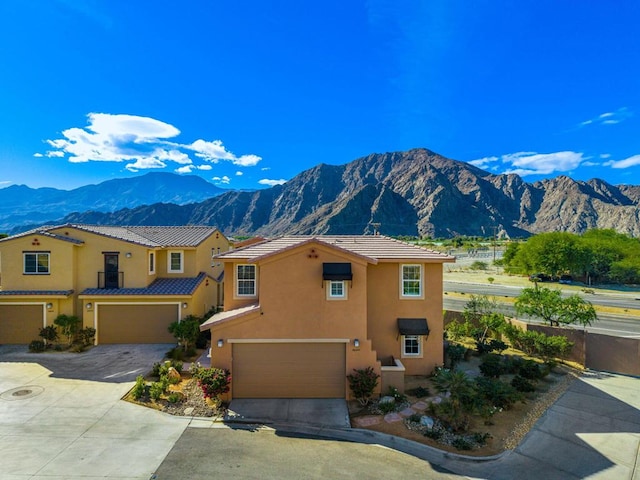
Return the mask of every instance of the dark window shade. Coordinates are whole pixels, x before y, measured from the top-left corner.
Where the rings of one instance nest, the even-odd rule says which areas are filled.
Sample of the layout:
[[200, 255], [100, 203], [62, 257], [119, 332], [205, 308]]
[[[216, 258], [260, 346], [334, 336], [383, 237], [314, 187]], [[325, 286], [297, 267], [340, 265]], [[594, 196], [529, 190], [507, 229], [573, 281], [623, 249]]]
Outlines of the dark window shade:
[[337, 281], [344, 280], [352, 280], [351, 263], [323, 263], [323, 280], [333, 280]]

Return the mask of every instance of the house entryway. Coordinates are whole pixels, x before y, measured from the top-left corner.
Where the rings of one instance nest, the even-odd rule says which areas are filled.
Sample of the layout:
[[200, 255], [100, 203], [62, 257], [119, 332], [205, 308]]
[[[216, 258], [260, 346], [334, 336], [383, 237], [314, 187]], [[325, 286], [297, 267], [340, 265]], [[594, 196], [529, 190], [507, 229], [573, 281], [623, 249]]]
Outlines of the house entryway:
[[270, 424], [301, 424], [319, 426], [331, 428], [350, 428], [350, 424], [347, 403], [345, 399], [233, 399], [224, 420], [230, 422]]

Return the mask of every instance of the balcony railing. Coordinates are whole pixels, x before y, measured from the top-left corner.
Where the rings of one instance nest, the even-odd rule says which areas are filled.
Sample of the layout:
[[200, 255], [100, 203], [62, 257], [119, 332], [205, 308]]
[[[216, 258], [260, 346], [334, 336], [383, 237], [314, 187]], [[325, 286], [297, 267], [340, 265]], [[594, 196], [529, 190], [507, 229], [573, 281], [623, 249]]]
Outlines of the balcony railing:
[[117, 272], [98, 272], [98, 280], [97, 284], [99, 289], [118, 289], [124, 287], [124, 272], [119, 271]]

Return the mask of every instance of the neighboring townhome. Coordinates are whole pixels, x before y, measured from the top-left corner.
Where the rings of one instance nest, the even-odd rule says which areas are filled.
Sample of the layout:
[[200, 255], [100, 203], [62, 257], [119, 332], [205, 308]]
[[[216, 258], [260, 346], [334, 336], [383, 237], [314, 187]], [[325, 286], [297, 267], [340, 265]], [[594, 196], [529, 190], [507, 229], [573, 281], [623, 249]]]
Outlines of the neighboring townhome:
[[169, 324], [188, 315], [203, 316], [213, 308], [222, 305], [223, 297], [222, 283], [224, 272], [222, 264], [212, 257], [230, 249], [228, 239], [214, 227], [204, 226], [104, 226], [70, 224], [43, 227], [0, 240], [0, 344], [26, 344], [37, 338], [41, 327], [53, 324], [54, 319], [60, 314], [75, 315], [82, 319], [84, 327], [96, 328], [96, 343], [163, 343], [176, 341], [167, 329]]
[[383, 376], [377, 390], [393, 385], [403, 390], [404, 375], [426, 375], [443, 362], [443, 263], [456, 261], [454, 257], [382, 236], [287, 236], [223, 253], [215, 259], [224, 262], [225, 274], [224, 311], [213, 315], [200, 328], [212, 331], [211, 366], [230, 370], [232, 375], [230, 398], [351, 398], [346, 376], [355, 369], [370, 367]]

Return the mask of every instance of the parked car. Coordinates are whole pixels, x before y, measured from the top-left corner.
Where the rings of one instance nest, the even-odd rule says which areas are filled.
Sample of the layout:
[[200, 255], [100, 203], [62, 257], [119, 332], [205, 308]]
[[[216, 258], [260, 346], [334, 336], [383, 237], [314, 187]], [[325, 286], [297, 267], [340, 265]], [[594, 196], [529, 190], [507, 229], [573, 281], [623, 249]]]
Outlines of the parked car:
[[573, 281], [573, 277], [570, 275], [561, 275], [559, 281], [560, 284], [571, 284]]
[[551, 280], [551, 278], [547, 275], [543, 273], [534, 273], [529, 276], [529, 280], [533, 282], [547, 282]]

